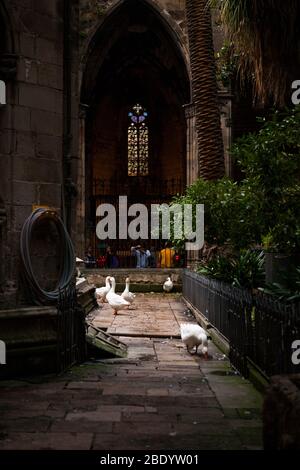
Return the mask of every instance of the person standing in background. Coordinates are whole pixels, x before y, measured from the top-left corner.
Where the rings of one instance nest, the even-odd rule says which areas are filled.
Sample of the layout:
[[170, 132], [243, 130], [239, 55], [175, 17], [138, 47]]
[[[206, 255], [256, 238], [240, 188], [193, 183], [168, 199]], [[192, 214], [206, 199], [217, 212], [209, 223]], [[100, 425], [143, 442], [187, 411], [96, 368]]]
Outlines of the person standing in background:
[[150, 257], [148, 259], [148, 266], [152, 268], [155, 268], [156, 266], [156, 255], [155, 248], [152, 246], [150, 249]]
[[112, 254], [110, 246], [107, 246], [106, 249], [106, 266], [107, 268], [111, 268], [112, 258]]
[[136, 268], [146, 268], [148, 264], [148, 258], [149, 256], [147, 252], [141, 245], [138, 245], [134, 247], [131, 247], [131, 252], [136, 258]]
[[160, 263], [160, 267], [164, 269], [165, 268], [169, 268], [173, 267], [174, 263], [175, 250], [171, 248], [170, 242], [166, 242], [165, 245], [164, 250], [163, 248], [160, 252], [160, 260], [159, 258]]

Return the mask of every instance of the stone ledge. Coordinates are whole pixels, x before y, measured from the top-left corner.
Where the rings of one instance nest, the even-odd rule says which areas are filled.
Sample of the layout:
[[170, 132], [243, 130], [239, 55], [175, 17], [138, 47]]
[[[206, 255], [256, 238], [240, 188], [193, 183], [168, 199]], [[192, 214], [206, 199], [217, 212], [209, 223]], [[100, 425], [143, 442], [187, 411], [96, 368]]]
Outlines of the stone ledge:
[[57, 309], [54, 307], [33, 307], [35, 306], [31, 307], [12, 309], [0, 310], [0, 320], [7, 320], [19, 318], [20, 316], [23, 318], [33, 317], [56, 316], [57, 314]]
[[54, 307], [33, 307], [5, 310], [0, 310], [0, 339], [6, 343], [6, 365], [0, 367], [0, 378], [13, 377], [34, 373], [39, 373], [54, 372], [56, 368], [57, 354], [57, 309]]
[[80, 268], [82, 275], [87, 278], [89, 283], [98, 287], [105, 285], [105, 280], [106, 276], [114, 276], [116, 280], [116, 288], [117, 292], [121, 292], [124, 290], [126, 277], [130, 277], [130, 290], [133, 292], [163, 292], [163, 284], [167, 278], [172, 275], [172, 278], [174, 285], [172, 292], [182, 292], [182, 269], [178, 268], [171, 269], [149, 268], [139, 269], [133, 268], [123, 269], [125, 268], [111, 269], [96, 269]]

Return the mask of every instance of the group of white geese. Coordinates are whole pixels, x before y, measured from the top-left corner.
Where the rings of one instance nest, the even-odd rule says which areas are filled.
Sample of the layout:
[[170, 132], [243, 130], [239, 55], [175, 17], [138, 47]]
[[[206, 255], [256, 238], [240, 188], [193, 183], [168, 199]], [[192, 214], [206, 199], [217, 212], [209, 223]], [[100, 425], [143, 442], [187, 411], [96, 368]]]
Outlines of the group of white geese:
[[[116, 283], [115, 278], [111, 276], [107, 276], [105, 282], [105, 286], [95, 289], [95, 295], [98, 305], [102, 303], [107, 302], [112, 308], [115, 315], [121, 310], [126, 307], [129, 308], [134, 301], [136, 296], [134, 293], [130, 292], [130, 278], [127, 276], [125, 283], [125, 288], [121, 295], [115, 293]], [[203, 355], [207, 360], [208, 356], [208, 338], [204, 329], [197, 324], [187, 323], [183, 323], [180, 325], [181, 339], [186, 346], [189, 353], [196, 347], [195, 355], [197, 353], [199, 345]], [[166, 292], [171, 292], [173, 288], [173, 282], [169, 276], [163, 285], [163, 290]]]
[[[136, 296], [134, 293], [130, 292], [130, 279], [131, 278], [127, 277], [125, 283], [125, 289], [121, 295], [115, 293], [116, 283], [115, 278], [111, 276], [107, 276], [105, 280], [105, 286], [95, 289], [95, 295], [98, 305], [107, 301], [112, 308], [116, 315], [118, 311], [130, 306], [133, 302]], [[163, 283], [163, 288], [165, 292], [170, 292], [173, 288], [173, 283], [170, 277]]]

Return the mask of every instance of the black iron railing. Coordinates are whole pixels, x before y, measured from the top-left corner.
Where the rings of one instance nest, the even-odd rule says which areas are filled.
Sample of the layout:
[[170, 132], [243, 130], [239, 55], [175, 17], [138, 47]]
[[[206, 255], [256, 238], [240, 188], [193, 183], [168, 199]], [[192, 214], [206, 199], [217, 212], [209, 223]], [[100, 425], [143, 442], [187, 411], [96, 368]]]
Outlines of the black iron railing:
[[275, 301], [272, 297], [258, 293], [253, 295], [249, 290], [232, 287], [228, 284], [214, 280], [184, 269], [183, 278], [183, 295], [196, 309], [200, 311], [215, 328], [228, 340], [230, 347], [230, 359], [233, 364], [246, 378], [249, 374], [248, 366], [250, 358], [267, 376], [285, 373], [294, 373], [299, 372], [299, 366], [292, 363], [292, 343], [296, 340], [300, 340], [300, 304], [285, 304]]
[[77, 300], [77, 295], [75, 285], [73, 283], [59, 291], [59, 298], [57, 306], [57, 332], [58, 336], [57, 341], [57, 368], [58, 372], [62, 372], [77, 363], [84, 361], [86, 357], [85, 324], [85, 314], [84, 310]]

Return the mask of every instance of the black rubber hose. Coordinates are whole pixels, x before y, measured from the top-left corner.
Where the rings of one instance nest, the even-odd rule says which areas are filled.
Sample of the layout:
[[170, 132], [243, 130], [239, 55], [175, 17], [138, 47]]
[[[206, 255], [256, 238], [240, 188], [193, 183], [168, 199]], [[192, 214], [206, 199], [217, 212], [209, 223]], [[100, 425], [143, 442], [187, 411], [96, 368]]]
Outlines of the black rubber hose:
[[[20, 246], [21, 257], [25, 273], [25, 276], [33, 295], [33, 299], [37, 304], [53, 303], [58, 301], [60, 291], [66, 288], [71, 282], [73, 278], [75, 270], [75, 254], [72, 242], [65, 226], [62, 220], [56, 212], [42, 208], [37, 208], [26, 220], [21, 231]], [[61, 245], [61, 251], [62, 255], [60, 273], [56, 288], [52, 291], [47, 291], [41, 288], [35, 276], [31, 262], [30, 245], [33, 230], [37, 224], [44, 220], [48, 220], [55, 223], [58, 232]]]

